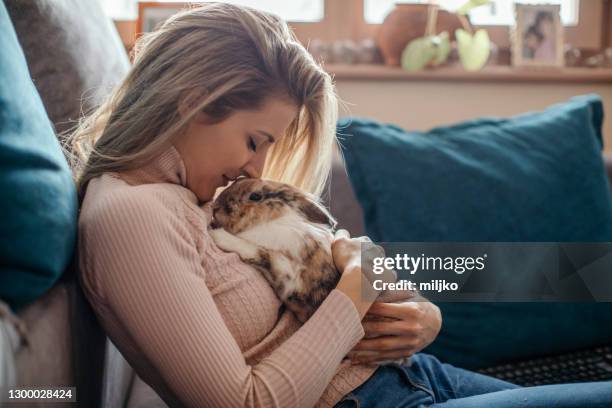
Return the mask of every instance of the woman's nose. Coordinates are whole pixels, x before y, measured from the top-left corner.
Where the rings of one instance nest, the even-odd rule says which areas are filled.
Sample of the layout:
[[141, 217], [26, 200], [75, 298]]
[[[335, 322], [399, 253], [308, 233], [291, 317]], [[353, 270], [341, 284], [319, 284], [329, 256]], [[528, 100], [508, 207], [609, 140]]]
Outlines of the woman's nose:
[[251, 178], [261, 178], [263, 171], [266, 156], [263, 154], [258, 154], [253, 157], [247, 164], [243, 169], [246, 174]]

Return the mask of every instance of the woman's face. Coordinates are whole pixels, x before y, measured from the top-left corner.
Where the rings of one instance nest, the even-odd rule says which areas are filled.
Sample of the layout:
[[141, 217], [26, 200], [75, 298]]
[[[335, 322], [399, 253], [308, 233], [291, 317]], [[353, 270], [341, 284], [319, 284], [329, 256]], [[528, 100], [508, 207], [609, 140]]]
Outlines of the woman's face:
[[539, 29], [544, 36], [548, 38], [552, 38], [554, 35], [554, 25], [552, 19], [548, 18], [544, 18], [540, 23]]
[[281, 138], [298, 112], [297, 107], [285, 98], [269, 96], [258, 110], [237, 110], [221, 122], [207, 125], [204, 114], [193, 119], [185, 133], [174, 144], [185, 164], [188, 188], [203, 202], [213, 199], [216, 189], [225, 186], [232, 180], [242, 175], [255, 178], [261, 177], [267, 153], [270, 146]]

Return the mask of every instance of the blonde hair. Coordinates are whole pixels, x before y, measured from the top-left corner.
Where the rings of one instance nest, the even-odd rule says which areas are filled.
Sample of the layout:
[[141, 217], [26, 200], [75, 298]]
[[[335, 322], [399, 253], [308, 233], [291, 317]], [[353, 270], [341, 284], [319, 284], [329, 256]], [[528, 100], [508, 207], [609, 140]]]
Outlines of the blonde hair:
[[[201, 7], [186, 10], [171, 17], [159, 29], [140, 38], [136, 46], [134, 65], [123, 82], [96, 111], [83, 119], [69, 136], [66, 143], [81, 200], [90, 180], [106, 172], [120, 172], [141, 167], [160, 154], [175, 138], [180, 136], [194, 115], [204, 111], [214, 122], [221, 122], [237, 109], [257, 109], [266, 97], [279, 95], [287, 98], [298, 106], [298, 114], [280, 140], [270, 147], [262, 177], [291, 184], [318, 197], [323, 190], [330, 171], [333, 147], [336, 142], [335, 133], [338, 103], [331, 78], [317, 63], [299, 42], [283, 20], [276, 16], [250, 8], [221, 3], [209, 3]], [[184, 114], [179, 114], [179, 104], [189, 107]]]

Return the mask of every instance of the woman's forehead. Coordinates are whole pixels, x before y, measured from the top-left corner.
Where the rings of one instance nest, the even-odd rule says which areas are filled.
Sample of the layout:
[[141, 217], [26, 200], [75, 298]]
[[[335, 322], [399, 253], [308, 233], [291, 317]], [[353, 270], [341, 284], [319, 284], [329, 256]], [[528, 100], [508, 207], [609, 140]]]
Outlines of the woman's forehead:
[[248, 110], [239, 110], [235, 112], [230, 119], [241, 125], [259, 133], [263, 137], [267, 139], [270, 137], [275, 140], [284, 133], [285, 130], [298, 114], [298, 109], [296, 105], [291, 103], [284, 99], [278, 98], [273, 99], [269, 99], [256, 109]]

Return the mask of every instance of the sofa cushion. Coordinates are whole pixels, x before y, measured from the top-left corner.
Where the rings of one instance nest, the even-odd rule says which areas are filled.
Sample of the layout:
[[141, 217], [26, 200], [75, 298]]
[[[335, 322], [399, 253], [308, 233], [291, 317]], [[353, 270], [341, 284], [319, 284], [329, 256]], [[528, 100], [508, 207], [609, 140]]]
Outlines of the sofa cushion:
[[80, 117], [82, 112], [88, 112], [99, 104], [109, 91], [123, 79], [129, 69], [129, 61], [125, 50], [111, 20], [105, 16], [98, 1], [68, 0], [4, 0], [25, 54], [31, 74], [48, 114], [58, 133], [71, 128]]
[[0, 224], [0, 297], [16, 309], [34, 300], [50, 288], [67, 266], [73, 253], [76, 231], [77, 200], [72, 176], [38, 94], [29, 76], [27, 64], [3, 2], [0, 6], [0, 106], [0, 213], [2, 217]]
[[[344, 152], [352, 185], [363, 209], [367, 234], [378, 242], [440, 242], [447, 241], [480, 242], [575, 242], [612, 241], [612, 207], [608, 185], [601, 156], [603, 109], [599, 96], [576, 97], [566, 103], [553, 106], [542, 112], [534, 112], [507, 119], [485, 118], [423, 132], [408, 132], [398, 127], [364, 119], [346, 119], [339, 122], [338, 131], [345, 147]], [[437, 339], [427, 350], [448, 362], [471, 368], [481, 367], [515, 359], [612, 343], [612, 326], [608, 323], [612, 312], [612, 303], [440, 303], [444, 321], [442, 330]]]
[[612, 239], [612, 214], [609, 191], [601, 155], [603, 110], [601, 100], [594, 95], [572, 99], [569, 103], [554, 106], [541, 113], [531, 113], [508, 119], [485, 118], [423, 132], [407, 132], [398, 127], [363, 119], [346, 119], [339, 122], [339, 133], [359, 136], [344, 138], [344, 152], [353, 186], [364, 210], [367, 232], [377, 241], [604, 241]]

